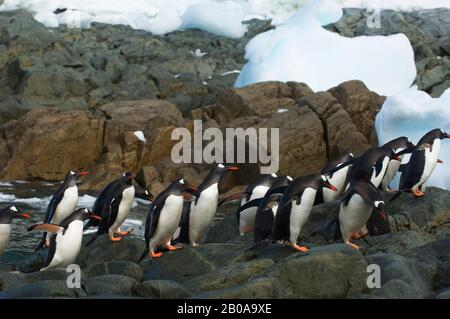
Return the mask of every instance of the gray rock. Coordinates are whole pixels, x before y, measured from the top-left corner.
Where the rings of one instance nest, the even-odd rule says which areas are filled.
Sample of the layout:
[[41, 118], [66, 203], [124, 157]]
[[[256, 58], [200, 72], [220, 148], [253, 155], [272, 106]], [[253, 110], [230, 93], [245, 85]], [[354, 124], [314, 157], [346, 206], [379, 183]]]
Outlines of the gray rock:
[[447, 289], [439, 293], [434, 297], [437, 299], [450, 299], [450, 289]]
[[143, 279], [144, 275], [143, 271], [139, 265], [129, 261], [123, 261], [118, 261], [106, 262], [94, 264], [88, 267], [85, 272], [88, 277], [95, 277], [101, 275], [112, 274], [123, 275], [134, 279], [139, 282]]
[[372, 289], [370, 294], [372, 298], [400, 299], [416, 299], [420, 298], [424, 296], [424, 292], [418, 288], [402, 280], [398, 279], [392, 279], [385, 283], [380, 289], [374, 288]]
[[4, 271], [0, 272], [0, 291], [6, 290], [22, 286], [26, 284], [25, 278], [24, 278], [23, 274], [15, 272], [2, 272]]
[[258, 259], [252, 261], [232, 264], [219, 268], [214, 271], [204, 275], [196, 277], [188, 281], [183, 284], [186, 288], [194, 293], [233, 287], [254, 277], [269, 267], [273, 266], [274, 262], [270, 259]]
[[[28, 283], [32, 283], [37, 282], [48, 280], [55, 280], [66, 281], [68, 277], [71, 273], [67, 273], [65, 269], [49, 269], [49, 270], [33, 272], [31, 273], [25, 274], [24, 278]], [[83, 278], [83, 274], [81, 274], [81, 278]]]
[[22, 286], [6, 290], [0, 293], [0, 299], [18, 299], [27, 298], [25, 299], [34, 298], [46, 298], [50, 297], [55, 298], [77, 298], [82, 297], [87, 295], [83, 289], [73, 288], [68, 288], [65, 281], [53, 280], [45, 280], [43, 281], [37, 282]]
[[88, 278], [86, 282], [86, 291], [88, 295], [100, 295], [104, 294], [123, 295], [132, 295], [135, 290], [138, 286], [138, 282], [134, 279], [127, 276], [121, 275], [103, 275], [95, 277]]
[[[381, 284], [383, 285], [392, 280], [400, 280], [412, 287], [414, 291], [414, 295], [417, 298], [423, 298], [431, 291], [433, 278], [436, 271], [434, 266], [395, 254], [386, 254], [378, 253], [380, 254], [371, 255], [366, 258], [368, 264], [375, 264], [379, 266], [381, 270]], [[390, 288], [386, 288], [388, 292], [392, 288], [394, 291], [401, 290], [402, 283], [394, 282]]]
[[367, 273], [366, 272], [367, 264], [360, 252], [344, 244], [335, 244], [311, 249], [308, 254], [296, 254], [281, 261], [271, 268], [267, 270], [266, 275], [270, 278], [277, 278], [285, 288], [290, 290], [295, 298], [343, 298], [348, 297], [354, 294], [362, 293], [366, 288]]
[[404, 231], [400, 232], [396, 232], [382, 235], [379, 236], [367, 237], [363, 241], [369, 246], [364, 254], [368, 255], [380, 252], [397, 254], [401, 255], [410, 249], [421, 246], [434, 240], [433, 236], [429, 234], [424, 232], [408, 231]]
[[246, 283], [230, 288], [215, 290], [193, 296], [194, 299], [278, 299], [292, 297], [279, 280], [275, 278], [258, 278]]
[[144, 281], [136, 290], [136, 295], [147, 298], [174, 299], [184, 299], [188, 298], [193, 295], [182, 286], [176, 282], [168, 280], [151, 280], [149, 281]]

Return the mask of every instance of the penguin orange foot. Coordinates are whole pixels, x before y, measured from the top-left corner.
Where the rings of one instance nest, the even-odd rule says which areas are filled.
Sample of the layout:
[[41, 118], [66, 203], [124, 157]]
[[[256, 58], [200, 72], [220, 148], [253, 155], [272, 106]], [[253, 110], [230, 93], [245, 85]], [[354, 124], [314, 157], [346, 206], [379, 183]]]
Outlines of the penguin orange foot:
[[414, 197], [418, 198], [424, 196], [425, 194], [424, 192], [417, 190], [413, 190], [412, 192]]
[[349, 242], [345, 243], [349, 245], [353, 248], [358, 250], [361, 248], [359, 246], [353, 243]]
[[300, 246], [294, 243], [293, 245], [292, 243], [292, 246], [294, 249], [304, 253], [306, 253], [310, 250], [308, 248], [304, 246]]
[[122, 237], [118, 237], [110, 236], [110, 241], [114, 242], [118, 242], [122, 240]]
[[132, 229], [128, 231], [118, 231], [113, 234], [116, 234], [122, 237], [126, 236], [132, 233], [134, 229]]
[[181, 249], [183, 247], [178, 247], [170, 245], [167, 245], [166, 247], [169, 251], [173, 251]]
[[357, 240], [363, 238], [368, 235], [368, 232], [363, 232], [361, 231], [357, 233], [353, 235], [352, 235], [351, 239], [353, 239]]
[[156, 253], [152, 251], [150, 253], [150, 257], [153, 258], [160, 258], [163, 254], [162, 252]]

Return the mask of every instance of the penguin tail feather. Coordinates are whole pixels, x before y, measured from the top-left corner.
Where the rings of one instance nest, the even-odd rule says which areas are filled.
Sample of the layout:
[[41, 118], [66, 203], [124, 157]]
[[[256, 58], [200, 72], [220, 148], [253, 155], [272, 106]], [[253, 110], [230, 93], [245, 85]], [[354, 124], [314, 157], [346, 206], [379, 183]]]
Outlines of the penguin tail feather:
[[86, 243], [85, 247], [87, 247], [93, 243], [98, 237], [98, 235], [96, 234]]
[[36, 253], [44, 246], [46, 239], [47, 233], [45, 232], [44, 231], [43, 236], [39, 244], [35, 250], [35, 254]]
[[273, 240], [269, 239], [264, 239], [255, 243], [247, 250], [251, 251], [249, 250], [261, 249], [270, 246], [273, 242]]
[[147, 255], [148, 255], [149, 251], [148, 245], [146, 245], [146, 247], [143, 253], [139, 259], [137, 263], [139, 263], [137, 264], [141, 263], [142, 259], [143, 261]]

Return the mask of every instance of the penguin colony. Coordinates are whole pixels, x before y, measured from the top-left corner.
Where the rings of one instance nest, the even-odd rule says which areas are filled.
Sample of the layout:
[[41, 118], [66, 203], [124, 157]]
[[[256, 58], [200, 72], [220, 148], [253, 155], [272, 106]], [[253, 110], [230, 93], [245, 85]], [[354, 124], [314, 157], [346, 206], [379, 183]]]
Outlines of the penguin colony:
[[[399, 137], [379, 147], [371, 148], [358, 157], [346, 153], [327, 163], [319, 173], [296, 178], [275, 174], [261, 175], [259, 179], [247, 187], [243, 193], [234, 194], [219, 202], [219, 182], [226, 171], [236, 171], [238, 167], [215, 164], [202, 183], [196, 188], [183, 179], [175, 180], [155, 198], [135, 181], [134, 176], [128, 172], [105, 187], [96, 200], [91, 210], [86, 208], [77, 208], [78, 196], [77, 179], [89, 173], [69, 171], [62, 184], [51, 199], [43, 222], [29, 227], [28, 231], [42, 231], [42, 237], [35, 252], [45, 252], [45, 262], [42, 270], [66, 267], [75, 261], [82, 246], [83, 232], [90, 227], [97, 227], [97, 231], [86, 245], [90, 244], [104, 233], [112, 243], [119, 241], [134, 230], [122, 231], [121, 227], [130, 212], [135, 197], [147, 200], [149, 204], [145, 227], [146, 248], [140, 260], [147, 257], [160, 258], [164, 252], [182, 248], [180, 244], [199, 246], [214, 218], [218, 207], [232, 201], [240, 201], [236, 214], [240, 235], [253, 232], [255, 244], [279, 242], [290, 245], [296, 250], [304, 253], [308, 252], [308, 247], [300, 246], [297, 241], [314, 205], [337, 200], [336, 215], [331, 222], [336, 224], [336, 235], [353, 248], [360, 249], [352, 241], [368, 234], [373, 227], [389, 227], [385, 204], [380, 191], [393, 192], [392, 201], [405, 191], [417, 198], [425, 195], [425, 185], [437, 164], [442, 162], [439, 158], [442, 139], [450, 138], [449, 134], [440, 129], [434, 129], [423, 136], [415, 146], [407, 137]], [[27, 219], [31, 215], [21, 212], [14, 204], [0, 210], [0, 255], [4, 253], [11, 236], [13, 219]], [[401, 172], [399, 188], [395, 193], [389, 186], [398, 172]], [[410, 154], [409, 162], [402, 164], [403, 156]]]

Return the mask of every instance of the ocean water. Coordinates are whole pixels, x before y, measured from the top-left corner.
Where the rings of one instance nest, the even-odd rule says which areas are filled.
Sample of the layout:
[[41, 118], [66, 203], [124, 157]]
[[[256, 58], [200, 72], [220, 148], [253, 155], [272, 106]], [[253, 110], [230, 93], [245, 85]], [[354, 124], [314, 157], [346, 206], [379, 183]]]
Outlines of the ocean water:
[[[15, 220], [13, 226], [12, 236], [7, 250], [19, 250], [25, 252], [32, 252], [37, 246], [42, 235], [42, 232], [28, 232], [27, 228], [36, 223], [41, 223], [45, 216], [47, 206], [53, 194], [59, 187], [59, 183], [28, 182], [22, 181], [0, 182], [0, 209], [9, 205], [14, 204], [21, 210], [30, 214], [32, 218], [25, 220]], [[129, 217], [122, 226], [122, 230], [135, 229], [129, 236], [143, 239], [144, 233], [146, 216], [148, 203], [139, 199], [135, 201]], [[91, 208], [99, 192], [81, 192], [80, 190], [79, 195], [78, 207], [84, 207]], [[90, 228], [84, 234], [96, 232], [96, 228]]]

